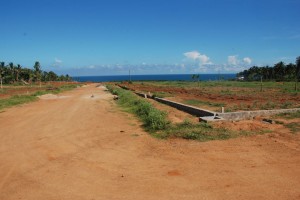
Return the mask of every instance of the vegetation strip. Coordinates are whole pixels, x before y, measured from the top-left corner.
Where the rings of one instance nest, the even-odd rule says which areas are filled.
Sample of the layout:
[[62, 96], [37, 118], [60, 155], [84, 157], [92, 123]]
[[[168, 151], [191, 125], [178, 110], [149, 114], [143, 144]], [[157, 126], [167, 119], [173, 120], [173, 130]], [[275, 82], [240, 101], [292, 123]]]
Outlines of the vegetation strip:
[[107, 85], [107, 87], [113, 95], [118, 95], [118, 104], [126, 111], [135, 114], [143, 123], [144, 128], [152, 134], [155, 137], [163, 139], [173, 137], [203, 141], [216, 140], [221, 140], [225, 139], [234, 138], [240, 136], [256, 134], [261, 134], [266, 133], [265, 129], [256, 133], [244, 131], [233, 131], [223, 128], [214, 128], [208, 123], [193, 123], [187, 120], [181, 123], [175, 124], [170, 123], [167, 119], [167, 114], [155, 108], [145, 99], [139, 97], [131, 92], [112, 85]]
[[166, 119], [167, 114], [166, 113], [154, 108], [150, 103], [143, 99], [138, 98], [138, 97], [131, 92], [126, 90], [108, 85], [108, 89], [114, 94], [119, 96], [118, 104], [122, 107], [127, 111], [133, 113], [140, 118], [143, 123], [146, 130], [153, 132], [153, 131], [162, 130], [166, 128], [170, 122]]

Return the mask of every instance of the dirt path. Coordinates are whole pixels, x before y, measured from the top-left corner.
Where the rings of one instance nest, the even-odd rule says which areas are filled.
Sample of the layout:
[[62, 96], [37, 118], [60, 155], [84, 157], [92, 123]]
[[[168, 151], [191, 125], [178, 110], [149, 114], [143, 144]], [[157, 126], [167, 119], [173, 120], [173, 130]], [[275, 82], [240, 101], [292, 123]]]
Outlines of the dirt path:
[[0, 200], [49, 200], [66, 199], [75, 200], [124, 199], [128, 200], [137, 199], [268, 199], [300, 199], [300, 135], [284, 134], [272, 134], [221, 141], [208, 142], [204, 143], [172, 139], [168, 140], [158, 140], [151, 137], [140, 128], [138, 122], [128, 114], [123, 113], [115, 106], [111, 96], [95, 85], [90, 85], [60, 95], [60, 97], [50, 96], [33, 103], [9, 109], [4, 112], [0, 113]]

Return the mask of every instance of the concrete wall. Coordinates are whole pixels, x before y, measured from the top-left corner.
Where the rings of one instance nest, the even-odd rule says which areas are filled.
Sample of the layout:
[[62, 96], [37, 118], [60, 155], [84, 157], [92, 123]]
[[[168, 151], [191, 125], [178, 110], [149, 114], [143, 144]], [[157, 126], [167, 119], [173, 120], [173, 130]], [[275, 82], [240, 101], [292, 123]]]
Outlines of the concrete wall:
[[216, 115], [226, 120], [239, 120], [252, 119], [253, 117], [260, 116], [268, 116], [283, 113], [287, 113], [300, 111], [300, 108], [296, 108], [294, 109], [285, 109], [271, 110], [267, 110], [249, 111], [234, 112], [222, 113], [217, 113]]
[[215, 116], [216, 113], [214, 112], [202, 109], [187, 105], [172, 101], [161, 98], [155, 97], [154, 99], [159, 102], [163, 103], [178, 109], [188, 113], [199, 117], [208, 116]]

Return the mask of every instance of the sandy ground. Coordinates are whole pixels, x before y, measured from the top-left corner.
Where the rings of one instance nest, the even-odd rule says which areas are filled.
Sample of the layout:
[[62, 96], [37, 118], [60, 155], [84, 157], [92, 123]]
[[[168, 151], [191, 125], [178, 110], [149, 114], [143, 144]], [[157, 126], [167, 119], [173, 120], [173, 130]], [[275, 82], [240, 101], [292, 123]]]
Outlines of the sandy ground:
[[0, 200], [47, 200], [68, 199], [73, 200], [124, 199], [128, 200], [137, 199], [270, 199], [300, 199], [300, 139], [299, 134], [269, 134], [238, 138], [225, 141], [201, 142], [176, 139], [160, 140], [151, 137], [140, 128], [140, 124], [131, 116], [122, 112], [115, 106], [111, 95], [94, 85], [90, 85], [62, 94], [63, 98], [52, 96], [48, 98], [43, 98], [36, 102], [8, 109], [0, 114]]

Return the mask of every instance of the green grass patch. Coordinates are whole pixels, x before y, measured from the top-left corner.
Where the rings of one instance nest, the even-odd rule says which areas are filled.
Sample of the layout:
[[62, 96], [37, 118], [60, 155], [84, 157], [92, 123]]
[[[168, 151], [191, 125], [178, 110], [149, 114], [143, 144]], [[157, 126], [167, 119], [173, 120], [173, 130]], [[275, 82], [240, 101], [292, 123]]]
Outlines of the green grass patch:
[[16, 95], [9, 98], [5, 99], [0, 99], [0, 110], [2, 110], [2, 109], [18, 105], [31, 102], [36, 100], [39, 99], [35, 96], [31, 95]]
[[156, 137], [164, 138], [173, 137], [178, 137], [190, 140], [198, 140], [204, 142], [204, 141], [215, 140], [222, 140], [231, 138], [235, 137], [235, 133], [226, 129], [220, 129], [214, 128], [210, 125], [206, 123], [198, 123], [196, 124], [188, 122], [182, 122], [184, 123], [177, 124], [173, 124], [167, 129], [156, 133]]
[[178, 137], [181, 138], [191, 140], [197, 140], [202, 142], [214, 140], [226, 140], [231, 138], [235, 138], [241, 136], [248, 136], [258, 134], [263, 134], [273, 132], [269, 130], [263, 130], [258, 132], [244, 131], [234, 131], [224, 128], [214, 128], [208, 123], [193, 123], [185, 121], [185, 122], [178, 124], [173, 124], [166, 129], [155, 133], [155, 137], [160, 138]]

